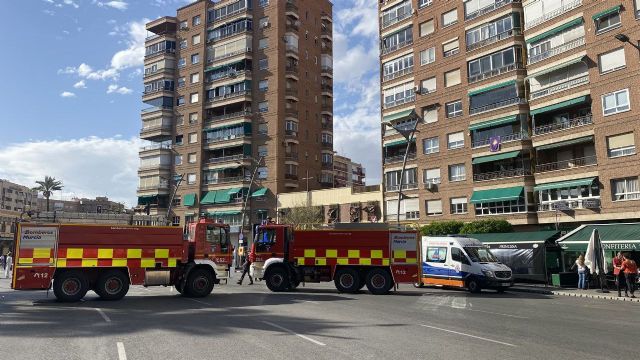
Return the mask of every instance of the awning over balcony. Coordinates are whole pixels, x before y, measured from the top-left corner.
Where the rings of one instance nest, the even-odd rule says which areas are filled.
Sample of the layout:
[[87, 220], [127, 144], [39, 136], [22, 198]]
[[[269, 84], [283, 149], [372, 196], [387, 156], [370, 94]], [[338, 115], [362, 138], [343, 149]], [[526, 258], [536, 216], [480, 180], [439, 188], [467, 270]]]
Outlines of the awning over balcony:
[[620, 10], [622, 6], [620, 5], [613, 7], [598, 13], [592, 16], [592, 20], [596, 20], [605, 16], [609, 15], [613, 13], [620, 12]]
[[241, 211], [237, 210], [232, 210], [228, 211], [217, 211], [207, 212], [207, 215], [210, 216], [224, 216], [237, 215], [241, 214]]
[[508, 124], [518, 122], [519, 119], [517, 114], [512, 116], [496, 119], [487, 121], [470, 125], [468, 130], [477, 130], [481, 129], [494, 127], [500, 125]]
[[142, 196], [138, 197], [138, 205], [145, 205], [157, 203], [158, 196], [156, 195], [151, 195], [147, 196]]
[[[406, 139], [403, 139], [399, 140], [384, 144], [384, 147], [388, 147], [400, 145], [405, 144], [407, 144], [407, 140]], [[409, 141], [414, 142], [415, 142], [415, 138], [413, 138]]]
[[549, 37], [564, 31], [565, 30], [584, 23], [584, 19], [581, 17], [550, 30], [545, 32], [541, 34], [526, 40], [526, 43], [534, 43], [538, 41]]
[[537, 115], [543, 113], [549, 112], [560, 109], [587, 102], [589, 99], [589, 95], [579, 97], [559, 103], [541, 108], [532, 110], [530, 112], [531, 115]]
[[474, 191], [472, 196], [470, 202], [475, 204], [478, 203], [496, 202], [517, 200], [523, 196], [524, 191], [524, 187], [520, 186], [521, 187], [515, 187], [494, 189], [488, 190], [478, 191]]
[[507, 159], [512, 159], [517, 157], [520, 155], [521, 151], [517, 150], [519, 151], [505, 152], [507, 153], [501, 153], [494, 155], [479, 157], [475, 158], [472, 160], [472, 164], [479, 164], [497, 161]]
[[207, 205], [214, 204], [217, 192], [217, 191], [213, 190], [215, 191], [210, 191], [205, 194], [206, 195], [202, 197], [200, 202], [202, 206], [203, 205]]
[[599, 234], [605, 251], [635, 251], [640, 250], [640, 223], [628, 223], [624, 224], [618, 223], [600, 224], [582, 225], [575, 230], [558, 239], [556, 243], [561, 246], [563, 250], [582, 251], [586, 251], [590, 237], [594, 229], [598, 229]]
[[186, 206], [190, 207], [195, 205], [196, 198], [196, 194], [194, 193], [190, 194], [188, 194], [184, 195], [183, 201], [183, 205]]
[[400, 112], [387, 115], [383, 117], [383, 122], [389, 122], [401, 119], [417, 118], [417, 115], [414, 108], [410, 110], [408, 110]]
[[496, 89], [513, 85], [517, 82], [514, 80], [510, 81], [501, 83], [491, 86], [473, 91], [469, 92], [467, 96], [472, 96], [487, 92]]
[[221, 65], [213, 67], [210, 67], [204, 70], [205, 74], [207, 72], [219, 70], [221, 69], [230, 67], [236, 65], [241, 64], [244, 60], [236, 62]]
[[534, 187], [534, 191], [539, 191], [551, 189], [559, 189], [575, 187], [580, 186], [591, 186], [597, 177], [590, 177], [592, 178], [587, 178], [555, 182], [538, 185]]
[[251, 194], [251, 197], [258, 197], [265, 196], [268, 190], [268, 189], [263, 187], [258, 189]]
[[526, 80], [542, 75], [547, 74], [560, 69], [579, 63], [584, 61], [582, 60], [587, 56], [581, 56], [581, 57], [571, 60], [555, 66], [536, 72], [527, 76]]
[[586, 137], [578, 138], [560, 142], [554, 143], [549, 144], [536, 147], [536, 150], [544, 150], [557, 148], [571, 145], [585, 143], [589, 142], [593, 142], [594, 140], [593, 136], [588, 136]]

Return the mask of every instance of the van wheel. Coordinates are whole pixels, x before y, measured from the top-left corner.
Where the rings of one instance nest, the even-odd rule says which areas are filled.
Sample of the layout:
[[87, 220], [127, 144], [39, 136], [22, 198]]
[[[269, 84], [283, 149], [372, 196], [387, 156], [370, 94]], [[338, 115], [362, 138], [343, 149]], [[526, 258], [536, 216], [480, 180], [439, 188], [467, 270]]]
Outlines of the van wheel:
[[214, 285], [214, 279], [210, 271], [203, 269], [195, 269], [189, 274], [184, 291], [185, 294], [191, 297], [204, 297], [208, 295], [212, 292]]
[[366, 280], [366, 285], [368, 289], [372, 294], [376, 295], [380, 295], [387, 294], [393, 286], [393, 281], [388, 271], [380, 269], [372, 269], [367, 273]]
[[101, 275], [96, 283], [95, 292], [104, 300], [118, 300], [124, 297], [127, 293], [129, 289], [129, 280], [123, 272], [118, 270], [110, 270]]
[[353, 293], [357, 292], [360, 288], [360, 282], [361, 282], [359, 274], [356, 270], [348, 268], [344, 268], [337, 271], [334, 277], [334, 283], [336, 288], [339, 292], [348, 293]]
[[268, 288], [273, 292], [281, 292], [285, 291], [290, 288], [290, 284], [289, 277], [285, 268], [281, 266], [278, 266], [273, 268], [268, 269], [264, 276], [265, 282]]
[[480, 293], [482, 289], [479, 283], [476, 279], [472, 278], [472, 279], [467, 280], [467, 290], [472, 293]]
[[62, 272], [54, 278], [53, 288], [54, 294], [59, 301], [64, 302], [77, 302], [85, 296], [89, 288], [88, 280], [84, 273], [76, 270]]

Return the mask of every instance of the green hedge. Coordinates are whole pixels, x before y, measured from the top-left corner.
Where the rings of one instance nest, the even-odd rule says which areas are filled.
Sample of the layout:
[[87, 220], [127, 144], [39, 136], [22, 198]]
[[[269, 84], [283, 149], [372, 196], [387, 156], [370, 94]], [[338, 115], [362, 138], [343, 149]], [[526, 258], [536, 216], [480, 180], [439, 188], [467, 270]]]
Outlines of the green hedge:
[[422, 227], [420, 232], [424, 236], [439, 236], [459, 234], [499, 233], [505, 233], [513, 231], [512, 225], [507, 221], [502, 219], [489, 219], [485, 220], [481, 220], [464, 223], [460, 221], [436, 221]]

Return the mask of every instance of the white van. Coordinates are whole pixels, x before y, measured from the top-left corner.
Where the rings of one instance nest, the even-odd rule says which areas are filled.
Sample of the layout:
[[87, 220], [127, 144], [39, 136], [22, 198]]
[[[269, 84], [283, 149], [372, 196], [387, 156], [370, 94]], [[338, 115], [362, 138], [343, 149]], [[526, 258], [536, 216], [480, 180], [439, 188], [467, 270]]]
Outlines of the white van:
[[421, 252], [422, 264], [422, 280], [415, 286], [433, 285], [465, 288], [474, 293], [479, 292], [483, 289], [494, 289], [501, 293], [513, 284], [512, 272], [509, 267], [499, 262], [486, 246], [482, 244], [479, 240], [462, 236], [445, 236], [437, 237], [423, 236]]

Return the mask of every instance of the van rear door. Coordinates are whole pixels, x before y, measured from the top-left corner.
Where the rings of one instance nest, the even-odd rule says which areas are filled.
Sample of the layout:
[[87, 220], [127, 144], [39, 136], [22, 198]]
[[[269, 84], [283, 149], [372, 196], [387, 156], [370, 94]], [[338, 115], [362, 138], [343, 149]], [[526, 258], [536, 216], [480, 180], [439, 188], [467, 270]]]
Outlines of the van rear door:
[[426, 246], [423, 246], [423, 256], [425, 261], [423, 264], [423, 269], [424, 283], [430, 285], [448, 285], [449, 273], [449, 268], [447, 262], [448, 250], [448, 246], [446, 243], [438, 242], [431, 242], [427, 241]]

